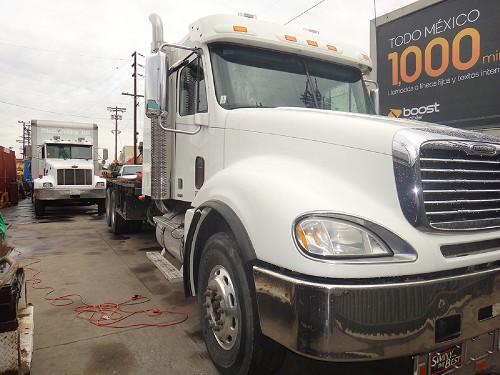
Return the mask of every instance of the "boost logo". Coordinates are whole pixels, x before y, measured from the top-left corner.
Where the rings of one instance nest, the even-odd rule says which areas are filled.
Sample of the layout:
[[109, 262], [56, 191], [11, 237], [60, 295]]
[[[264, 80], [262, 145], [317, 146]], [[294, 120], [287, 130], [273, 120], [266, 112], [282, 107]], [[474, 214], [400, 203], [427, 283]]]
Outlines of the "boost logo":
[[400, 117], [409, 119], [420, 120], [423, 118], [423, 115], [428, 114], [436, 113], [440, 112], [440, 104], [436, 102], [430, 105], [410, 108], [394, 109], [390, 109], [388, 115], [389, 117], [400, 118]]

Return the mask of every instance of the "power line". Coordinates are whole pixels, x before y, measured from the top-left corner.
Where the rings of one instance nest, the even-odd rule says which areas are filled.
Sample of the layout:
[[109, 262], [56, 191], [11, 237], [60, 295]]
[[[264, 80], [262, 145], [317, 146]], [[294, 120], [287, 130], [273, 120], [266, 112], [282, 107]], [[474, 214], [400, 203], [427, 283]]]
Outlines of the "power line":
[[[104, 77], [103, 77], [98, 80], [102, 83], [94, 87], [91, 91], [98, 91], [102, 98], [106, 97], [110, 97], [112, 92], [116, 91], [117, 86], [122, 84], [123, 79], [119, 76], [125, 71], [121, 70], [129, 64], [128, 60], [121, 63], [115, 68]], [[102, 100], [96, 100], [96, 104], [90, 107], [86, 107], [86, 112], [95, 113], [98, 109], [102, 107]], [[80, 111], [86, 106], [83, 104], [77, 109]], [[111, 85], [110, 82], [114, 82]]]
[[286, 25], [300, 17], [308, 12], [314, 8], [321, 4], [327, 0], [321, 0], [309, 8], [302, 12], [285, 23], [283, 24]]
[[21, 45], [4, 41], [0, 41], [0, 44], [6, 45], [27, 50], [43, 51], [44, 52], [61, 54], [62, 53], [70, 54], [73, 56], [87, 57], [91, 58], [100, 59], [117, 60], [126, 61], [128, 60], [125, 58], [121, 58], [108, 56], [96, 55], [92, 55], [77, 53], [71, 51], [65, 50], [53, 50], [36, 47], [30, 46]]
[[42, 112], [54, 114], [74, 117], [78, 117], [90, 119], [101, 119], [108, 120], [108, 118], [91, 116], [87, 115], [79, 114], [75, 114], [46, 110], [38, 108], [23, 105], [12, 103], [6, 101], [0, 100], [0, 103], [7, 105], [8, 105], [21, 108], [26, 109]]
[[[21, 108], [26, 109], [52, 114], [68, 116], [73, 117], [77, 117], [95, 120], [109, 120], [109, 118], [105, 117], [92, 116], [90, 115], [76, 114], [61, 112], [51, 111], [33, 107], [17, 104], [8, 102], [1, 100], [0, 99], [0, 103]], [[130, 122], [134, 120], [130, 119], [126, 119], [122, 121]]]
[[38, 108], [21, 105], [0, 100], [0, 103], [25, 109], [27, 109], [42, 112], [54, 114], [74, 117], [78, 117], [90, 119], [99, 119], [108, 120], [108, 118], [102, 117], [88, 116], [90, 115], [75, 114], [46, 110]]

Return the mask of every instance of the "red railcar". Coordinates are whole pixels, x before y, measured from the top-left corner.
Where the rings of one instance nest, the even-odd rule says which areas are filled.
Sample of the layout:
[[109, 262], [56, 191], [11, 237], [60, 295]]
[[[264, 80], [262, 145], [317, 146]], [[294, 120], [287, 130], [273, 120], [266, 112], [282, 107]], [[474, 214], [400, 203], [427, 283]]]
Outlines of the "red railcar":
[[6, 148], [0, 146], [0, 208], [4, 206], [8, 203], [17, 204], [18, 200], [18, 193], [16, 176], [16, 161], [15, 152]]

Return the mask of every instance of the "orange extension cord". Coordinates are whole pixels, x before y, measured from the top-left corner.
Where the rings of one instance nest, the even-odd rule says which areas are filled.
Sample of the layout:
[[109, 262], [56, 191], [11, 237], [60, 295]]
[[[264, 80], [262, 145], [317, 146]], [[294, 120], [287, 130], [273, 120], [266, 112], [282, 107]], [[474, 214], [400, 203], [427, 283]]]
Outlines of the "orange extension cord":
[[[71, 305], [77, 301], [82, 303], [77, 307], [73, 309], [76, 317], [87, 321], [95, 326], [102, 327], [120, 329], [137, 329], [149, 327], [154, 327], [161, 328], [180, 324], [184, 322], [188, 319], [188, 313], [168, 310], [163, 310], [158, 308], [138, 309], [133, 307], [150, 302], [150, 298], [140, 295], [135, 295], [123, 302], [106, 302], [98, 304], [88, 304], [81, 295], [75, 293], [52, 297], [56, 290], [52, 286], [42, 286], [42, 280], [39, 276], [41, 272], [31, 266], [41, 262], [41, 259], [33, 258], [24, 258], [23, 261], [30, 260], [33, 262], [22, 266], [26, 269], [34, 273], [29, 279], [26, 279], [26, 283], [36, 290], [45, 290], [46, 293], [43, 298], [51, 304], [58, 307]], [[171, 319], [159, 322], [144, 322], [125, 324], [126, 321], [133, 317], [142, 316], [148, 318], [157, 318], [163, 315], [168, 316], [176, 316], [176, 319]]]

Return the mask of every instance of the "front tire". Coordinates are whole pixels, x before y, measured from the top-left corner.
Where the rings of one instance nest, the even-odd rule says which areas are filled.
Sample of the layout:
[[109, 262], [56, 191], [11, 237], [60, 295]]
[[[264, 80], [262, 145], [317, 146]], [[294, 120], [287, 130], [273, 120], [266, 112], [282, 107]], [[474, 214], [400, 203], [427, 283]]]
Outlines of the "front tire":
[[220, 373], [226, 375], [273, 374], [280, 368], [284, 359], [285, 349], [261, 334], [256, 309], [256, 302], [253, 290], [250, 286], [243, 262], [239, 254], [238, 245], [231, 235], [221, 232], [210, 237], [206, 243], [201, 256], [198, 277], [198, 302], [200, 310], [201, 326], [208, 353]]

